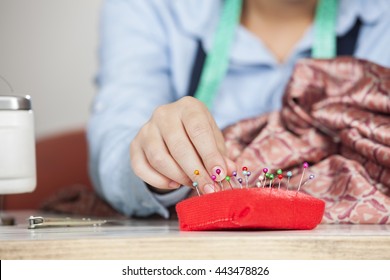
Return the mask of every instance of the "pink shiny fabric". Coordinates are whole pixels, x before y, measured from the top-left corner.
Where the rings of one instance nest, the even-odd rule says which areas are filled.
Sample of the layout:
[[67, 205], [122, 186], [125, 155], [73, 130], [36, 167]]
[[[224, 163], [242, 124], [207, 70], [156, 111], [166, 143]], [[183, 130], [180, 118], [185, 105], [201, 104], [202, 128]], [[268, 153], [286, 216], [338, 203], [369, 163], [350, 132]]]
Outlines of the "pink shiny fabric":
[[[366, 61], [345, 57], [332, 60], [303, 60], [297, 64], [286, 90], [281, 111], [242, 121], [223, 130], [230, 157], [240, 166], [247, 166], [252, 172], [250, 184], [254, 185], [263, 168], [275, 169], [281, 168], [285, 171], [292, 170], [294, 174], [290, 182], [290, 189], [297, 188], [302, 170], [302, 162], [306, 161], [311, 164], [304, 175], [315, 174], [316, 179], [302, 187], [302, 191], [325, 201], [326, 207], [322, 223], [333, 223], [390, 224], [390, 69]], [[282, 179], [282, 187], [286, 188], [286, 180]]]

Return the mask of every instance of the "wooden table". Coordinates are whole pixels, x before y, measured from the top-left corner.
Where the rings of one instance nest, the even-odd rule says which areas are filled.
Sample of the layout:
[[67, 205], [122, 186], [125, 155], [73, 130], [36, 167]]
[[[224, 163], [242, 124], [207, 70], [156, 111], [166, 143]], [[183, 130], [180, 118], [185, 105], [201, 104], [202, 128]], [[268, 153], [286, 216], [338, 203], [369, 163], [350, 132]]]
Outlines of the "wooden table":
[[29, 211], [7, 213], [15, 216], [17, 220], [17, 226], [0, 226], [0, 259], [173, 259], [344, 259], [390, 259], [390, 225], [320, 225], [315, 230], [307, 231], [278, 231], [212, 232], [179, 232], [177, 221], [153, 220], [131, 220], [121, 225], [111, 225], [96, 227], [73, 227], [57, 228], [27, 229], [27, 218], [31, 215], [43, 214]]

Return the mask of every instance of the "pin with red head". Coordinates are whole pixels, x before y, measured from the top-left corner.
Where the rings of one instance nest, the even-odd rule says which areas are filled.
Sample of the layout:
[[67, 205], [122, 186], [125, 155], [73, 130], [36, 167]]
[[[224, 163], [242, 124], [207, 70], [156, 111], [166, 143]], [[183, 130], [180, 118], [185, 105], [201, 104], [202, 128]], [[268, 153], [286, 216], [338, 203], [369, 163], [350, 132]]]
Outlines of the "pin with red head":
[[282, 169], [278, 169], [277, 172], [277, 176], [279, 180], [278, 189], [280, 189], [282, 178], [283, 180], [283, 174], [281, 173], [283, 173]]
[[[225, 189], [223, 187], [223, 183], [222, 182], [224, 178], [220, 179], [222, 180], [217, 180], [217, 181], [219, 185], [221, 190]], [[221, 169], [216, 169], [215, 171], [218, 176], [218, 178], [221, 173]]]

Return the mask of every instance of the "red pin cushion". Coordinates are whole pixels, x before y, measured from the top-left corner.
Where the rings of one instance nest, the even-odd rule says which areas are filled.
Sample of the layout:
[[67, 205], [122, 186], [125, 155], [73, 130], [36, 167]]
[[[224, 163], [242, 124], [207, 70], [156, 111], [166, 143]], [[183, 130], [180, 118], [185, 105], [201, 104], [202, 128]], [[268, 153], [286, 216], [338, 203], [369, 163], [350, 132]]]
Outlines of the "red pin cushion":
[[296, 191], [290, 191], [272, 188], [249, 188], [247, 189], [236, 189], [217, 192], [187, 199], [177, 204], [176, 208], [179, 220], [180, 230], [187, 231], [226, 230], [257, 229], [282, 229], [307, 230], [315, 228], [321, 221], [323, 216], [325, 205], [324, 201]]

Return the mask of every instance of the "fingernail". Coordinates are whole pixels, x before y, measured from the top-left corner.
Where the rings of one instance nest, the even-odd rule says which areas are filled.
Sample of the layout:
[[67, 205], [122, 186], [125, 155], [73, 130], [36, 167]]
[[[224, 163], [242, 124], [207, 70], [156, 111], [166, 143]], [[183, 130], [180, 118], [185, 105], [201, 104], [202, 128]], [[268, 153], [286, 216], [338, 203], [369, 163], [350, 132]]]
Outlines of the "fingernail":
[[180, 184], [174, 181], [171, 181], [168, 185], [168, 187], [172, 189], [176, 189], [180, 187]]
[[214, 167], [212, 171], [214, 175], [215, 173], [217, 177], [218, 182], [219, 181], [223, 180], [226, 176], [226, 172], [221, 168], [223, 167], [218, 166]]
[[203, 188], [203, 193], [207, 194], [210, 193], [214, 193], [214, 189], [213, 185], [209, 184], [206, 184]]

